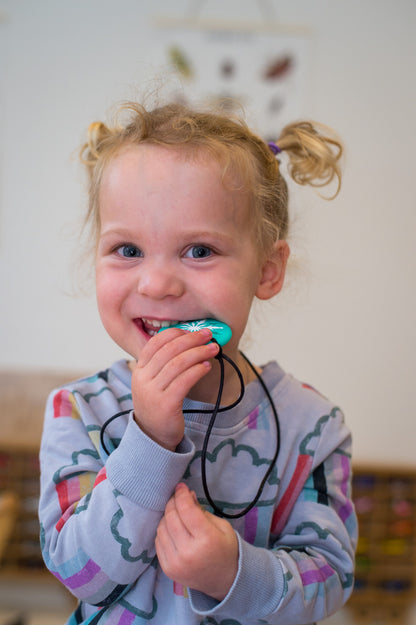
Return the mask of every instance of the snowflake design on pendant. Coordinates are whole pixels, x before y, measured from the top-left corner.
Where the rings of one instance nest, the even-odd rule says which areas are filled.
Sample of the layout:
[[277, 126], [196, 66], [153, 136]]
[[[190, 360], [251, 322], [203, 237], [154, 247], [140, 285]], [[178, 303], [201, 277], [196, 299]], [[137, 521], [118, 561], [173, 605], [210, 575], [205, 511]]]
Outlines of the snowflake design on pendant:
[[198, 320], [182, 322], [176, 325], [178, 328], [183, 329], [190, 332], [195, 332], [200, 330], [204, 328], [208, 328], [212, 331], [216, 330], [220, 330], [223, 328], [223, 324], [219, 325], [213, 320], [204, 319], [202, 320]]
[[213, 338], [221, 345], [225, 345], [230, 339], [232, 335], [231, 329], [224, 323], [214, 319], [204, 319], [200, 320], [193, 320], [180, 322], [170, 327], [175, 327], [190, 332], [196, 332], [204, 328], [209, 328], [213, 334]]

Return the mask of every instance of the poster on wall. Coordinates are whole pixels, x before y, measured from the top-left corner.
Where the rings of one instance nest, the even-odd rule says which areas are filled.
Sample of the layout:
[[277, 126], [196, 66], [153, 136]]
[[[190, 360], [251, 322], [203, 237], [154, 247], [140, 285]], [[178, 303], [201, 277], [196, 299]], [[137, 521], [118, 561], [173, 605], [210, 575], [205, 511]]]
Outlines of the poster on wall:
[[249, 124], [266, 140], [275, 140], [283, 125], [300, 117], [305, 108], [309, 53], [309, 37], [303, 32], [289, 33], [272, 25], [259, 28], [249, 24], [240, 26], [221, 22], [210, 25], [204, 22], [183, 26], [179, 21], [176, 25], [163, 25], [156, 28], [154, 41], [161, 64], [165, 64], [173, 79], [169, 97], [190, 104], [206, 104], [227, 109], [238, 114], [242, 108]]

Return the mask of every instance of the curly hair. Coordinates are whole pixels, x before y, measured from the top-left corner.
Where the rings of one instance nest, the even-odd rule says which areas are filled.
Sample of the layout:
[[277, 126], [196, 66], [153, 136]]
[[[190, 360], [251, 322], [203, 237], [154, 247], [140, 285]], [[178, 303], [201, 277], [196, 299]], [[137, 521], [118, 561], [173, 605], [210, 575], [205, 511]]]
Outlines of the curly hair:
[[[244, 120], [220, 113], [195, 110], [180, 104], [170, 104], [150, 110], [132, 101], [120, 106], [119, 113], [127, 114], [127, 121], [109, 126], [100, 121], [89, 125], [87, 142], [81, 148], [81, 159], [87, 168], [89, 180], [89, 205], [87, 220], [92, 222], [97, 238], [100, 229], [99, 193], [103, 172], [110, 161], [124, 148], [145, 143], [173, 148], [195, 156], [203, 154], [216, 158], [223, 166], [223, 182], [248, 193], [256, 225], [259, 247], [266, 251], [275, 240], [286, 238], [288, 231], [288, 190], [286, 182], [279, 168], [279, 160], [264, 140], [249, 129]], [[312, 122], [300, 121], [284, 127], [277, 141], [279, 151], [288, 153], [288, 173], [297, 184], [318, 187], [331, 183], [335, 178], [339, 182], [334, 197], [339, 192], [341, 181], [339, 162], [342, 152], [342, 145], [330, 129]]]

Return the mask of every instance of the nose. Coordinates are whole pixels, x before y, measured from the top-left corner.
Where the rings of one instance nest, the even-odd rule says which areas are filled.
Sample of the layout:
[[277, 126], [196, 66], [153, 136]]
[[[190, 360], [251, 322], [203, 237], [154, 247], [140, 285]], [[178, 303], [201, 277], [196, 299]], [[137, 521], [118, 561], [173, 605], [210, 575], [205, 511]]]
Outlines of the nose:
[[149, 260], [141, 263], [139, 271], [137, 286], [137, 290], [140, 295], [156, 300], [161, 300], [171, 296], [177, 298], [184, 294], [184, 282], [180, 275], [180, 271], [166, 263], [153, 262]]

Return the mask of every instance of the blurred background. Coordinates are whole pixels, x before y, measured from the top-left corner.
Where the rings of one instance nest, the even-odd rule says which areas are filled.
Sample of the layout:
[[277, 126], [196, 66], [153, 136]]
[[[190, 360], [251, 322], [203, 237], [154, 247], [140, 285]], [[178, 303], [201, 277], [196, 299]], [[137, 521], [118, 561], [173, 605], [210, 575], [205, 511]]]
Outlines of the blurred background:
[[[355, 493], [364, 536], [358, 552], [359, 582], [353, 620], [414, 622], [416, 543], [414, 528], [416, 494], [415, 427], [412, 407], [415, 364], [415, 251], [416, 212], [414, 186], [416, 130], [416, 4], [411, 0], [290, 0], [205, 0], [87, 0], [0, 0], [0, 408], [0, 491], [1, 529], [4, 539], [0, 569], [0, 624], [20, 618], [61, 623], [72, 608], [71, 599], [49, 580], [45, 581], [48, 600], [44, 600], [36, 540], [37, 454], [45, 395], [57, 382], [106, 367], [123, 355], [105, 334], [96, 311], [91, 267], [80, 232], [87, 201], [84, 176], [77, 156], [90, 121], [111, 119], [115, 105], [127, 99], [163, 100], [166, 96], [196, 101], [231, 97], [241, 101], [250, 123], [266, 138], [277, 138], [283, 124], [301, 118], [318, 120], [336, 129], [345, 144], [343, 187], [337, 199], [327, 203], [315, 191], [290, 185], [292, 225], [289, 241], [293, 253], [285, 290], [271, 303], [255, 307], [243, 349], [259, 364], [275, 358], [288, 371], [316, 387], [342, 407], [354, 435]], [[362, 608], [380, 605], [380, 595], [390, 599], [381, 611]], [[352, 617], [344, 612], [331, 620], [331, 624]]]

